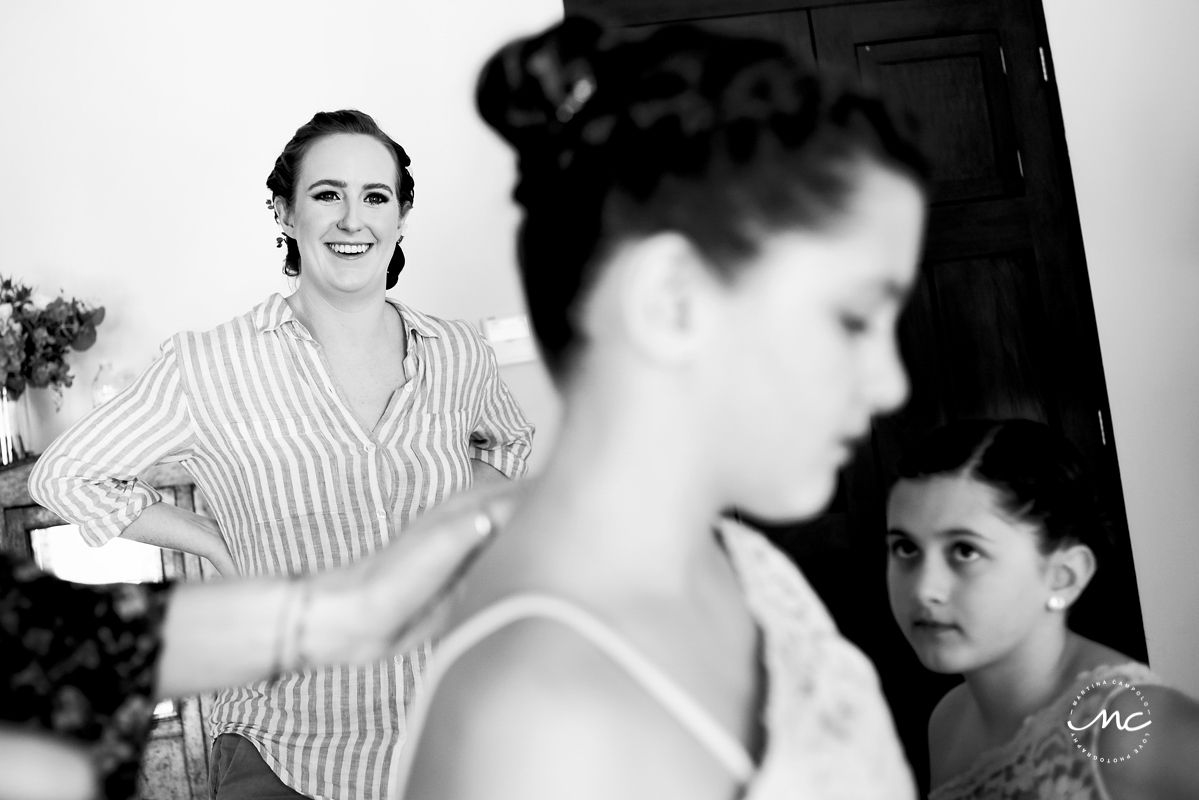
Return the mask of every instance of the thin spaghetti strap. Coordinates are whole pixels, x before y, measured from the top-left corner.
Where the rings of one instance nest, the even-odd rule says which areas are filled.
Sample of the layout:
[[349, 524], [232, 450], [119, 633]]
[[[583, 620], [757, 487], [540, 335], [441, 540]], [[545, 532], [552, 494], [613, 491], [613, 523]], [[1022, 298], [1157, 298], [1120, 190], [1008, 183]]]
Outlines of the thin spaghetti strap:
[[755, 772], [755, 765], [744, 747], [693, 698], [607, 625], [586, 611], [564, 600], [547, 595], [523, 594], [504, 599], [480, 612], [453, 631], [436, 649], [434, 658], [439, 670], [443, 670], [481, 641], [510, 624], [529, 618], [543, 618], [558, 622], [582, 635], [626, 671], [653, 698], [660, 704], [723, 765], [739, 784], [746, 785]]

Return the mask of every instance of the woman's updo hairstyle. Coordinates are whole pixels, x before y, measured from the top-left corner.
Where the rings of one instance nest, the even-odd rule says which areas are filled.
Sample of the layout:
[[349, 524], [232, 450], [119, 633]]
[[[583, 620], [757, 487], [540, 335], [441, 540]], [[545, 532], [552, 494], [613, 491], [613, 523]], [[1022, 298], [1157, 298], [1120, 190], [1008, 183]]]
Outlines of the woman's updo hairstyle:
[[1112, 543], [1110, 527], [1100, 509], [1097, 495], [1077, 449], [1062, 435], [1041, 422], [1014, 419], [957, 421], [932, 431], [903, 458], [897, 468], [899, 479], [916, 480], [941, 476], [963, 476], [990, 486], [997, 494], [1000, 510], [1015, 519], [1038, 527], [1040, 550], [1046, 554], [1079, 542], [1089, 547], [1101, 564], [1110, 554]]
[[513, 196], [525, 210], [517, 250], [533, 326], [550, 370], [560, 376], [580, 342], [572, 308], [594, 265], [619, 241], [669, 230], [684, 234], [720, 275], [733, 280], [740, 262], [755, 254], [768, 232], [834, 225], [858, 186], [858, 167], [865, 158], [899, 170], [923, 186], [928, 170], [912, 135], [875, 95], [832, 85], [781, 44], [765, 40], [729, 37], [690, 26], [663, 27], [644, 35], [605, 29], [587, 19], [570, 18], [539, 35], [515, 41], [497, 52], [484, 67], [476, 92], [480, 114], [517, 151], [519, 178]]
[[[388, 148], [395, 160], [398, 179], [397, 194], [401, 214], [407, 213], [414, 201], [414, 181], [408, 168], [412, 162], [403, 147], [384, 132], [370, 115], [357, 110], [340, 110], [329, 112], [319, 112], [308, 122], [299, 128], [278, 157], [266, 181], [271, 197], [266, 204], [273, 212], [273, 197], [282, 196], [293, 208], [296, 200], [296, 183], [303, 158], [311, 145], [322, 137], [335, 134], [358, 134], [371, 136]], [[280, 238], [280, 246], [286, 246], [283, 273], [291, 278], [301, 274], [300, 254], [297, 244], [291, 237], [285, 235]], [[397, 246], [387, 269], [386, 289], [393, 288], [405, 263], [405, 257], [401, 248]]]

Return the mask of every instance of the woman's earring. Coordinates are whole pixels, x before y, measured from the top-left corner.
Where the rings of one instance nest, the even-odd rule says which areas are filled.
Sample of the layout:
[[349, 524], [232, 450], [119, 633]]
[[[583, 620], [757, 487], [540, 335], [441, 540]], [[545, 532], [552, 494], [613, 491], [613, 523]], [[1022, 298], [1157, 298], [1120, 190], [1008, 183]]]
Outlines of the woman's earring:
[[1062, 611], [1066, 606], [1066, 602], [1064, 598], [1058, 595], [1054, 595], [1049, 597], [1046, 603], [1047, 608], [1052, 611]]
[[400, 235], [397, 240], [396, 247], [399, 248], [405, 236], [401, 235]]

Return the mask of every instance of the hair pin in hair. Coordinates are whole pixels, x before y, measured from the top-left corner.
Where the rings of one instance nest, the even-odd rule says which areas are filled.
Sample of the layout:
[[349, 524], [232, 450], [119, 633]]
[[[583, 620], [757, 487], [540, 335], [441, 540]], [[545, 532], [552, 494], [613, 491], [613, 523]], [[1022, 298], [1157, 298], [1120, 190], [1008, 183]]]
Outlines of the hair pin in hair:
[[576, 80], [565, 98], [559, 105], [556, 111], [556, 116], [559, 121], [564, 124], [568, 122], [580, 111], [595, 92], [595, 83], [588, 75]]

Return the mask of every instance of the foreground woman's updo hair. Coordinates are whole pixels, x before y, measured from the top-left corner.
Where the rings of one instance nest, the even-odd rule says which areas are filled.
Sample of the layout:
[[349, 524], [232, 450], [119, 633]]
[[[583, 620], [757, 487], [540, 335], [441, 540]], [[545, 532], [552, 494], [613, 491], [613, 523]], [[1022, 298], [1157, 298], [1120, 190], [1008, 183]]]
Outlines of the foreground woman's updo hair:
[[588, 269], [619, 241], [671, 230], [686, 236], [722, 277], [734, 278], [739, 264], [755, 253], [767, 234], [794, 228], [823, 228], [834, 225], [855, 191], [862, 162], [871, 161], [903, 172], [923, 186], [927, 166], [912, 138], [876, 97], [855, 89], [836, 88], [780, 44], [761, 40], [732, 38], [688, 26], [666, 27], [644, 36], [605, 30], [590, 20], [572, 18], [535, 37], [519, 40], [499, 51], [485, 66], [476, 93], [481, 116], [517, 149], [520, 175], [514, 196], [525, 212], [519, 239], [519, 260], [533, 326], [550, 370], [560, 377], [580, 341], [572, 307], [589, 280]]
[[[384, 132], [370, 115], [357, 110], [339, 110], [330, 112], [319, 112], [308, 122], [299, 128], [278, 157], [265, 183], [273, 196], [281, 196], [294, 206], [296, 195], [296, 182], [304, 155], [315, 141], [325, 136], [336, 134], [359, 134], [373, 137], [391, 151], [395, 161], [398, 180], [396, 189], [401, 215], [411, 208], [414, 198], [414, 181], [408, 168], [412, 162], [403, 147]], [[292, 278], [301, 274], [300, 254], [297, 244], [291, 237], [283, 235], [280, 243], [286, 246], [283, 273]], [[400, 246], [396, 248], [387, 270], [386, 289], [393, 288], [405, 263], [405, 257]], [[267, 206], [273, 209], [273, 201], [267, 200]]]

